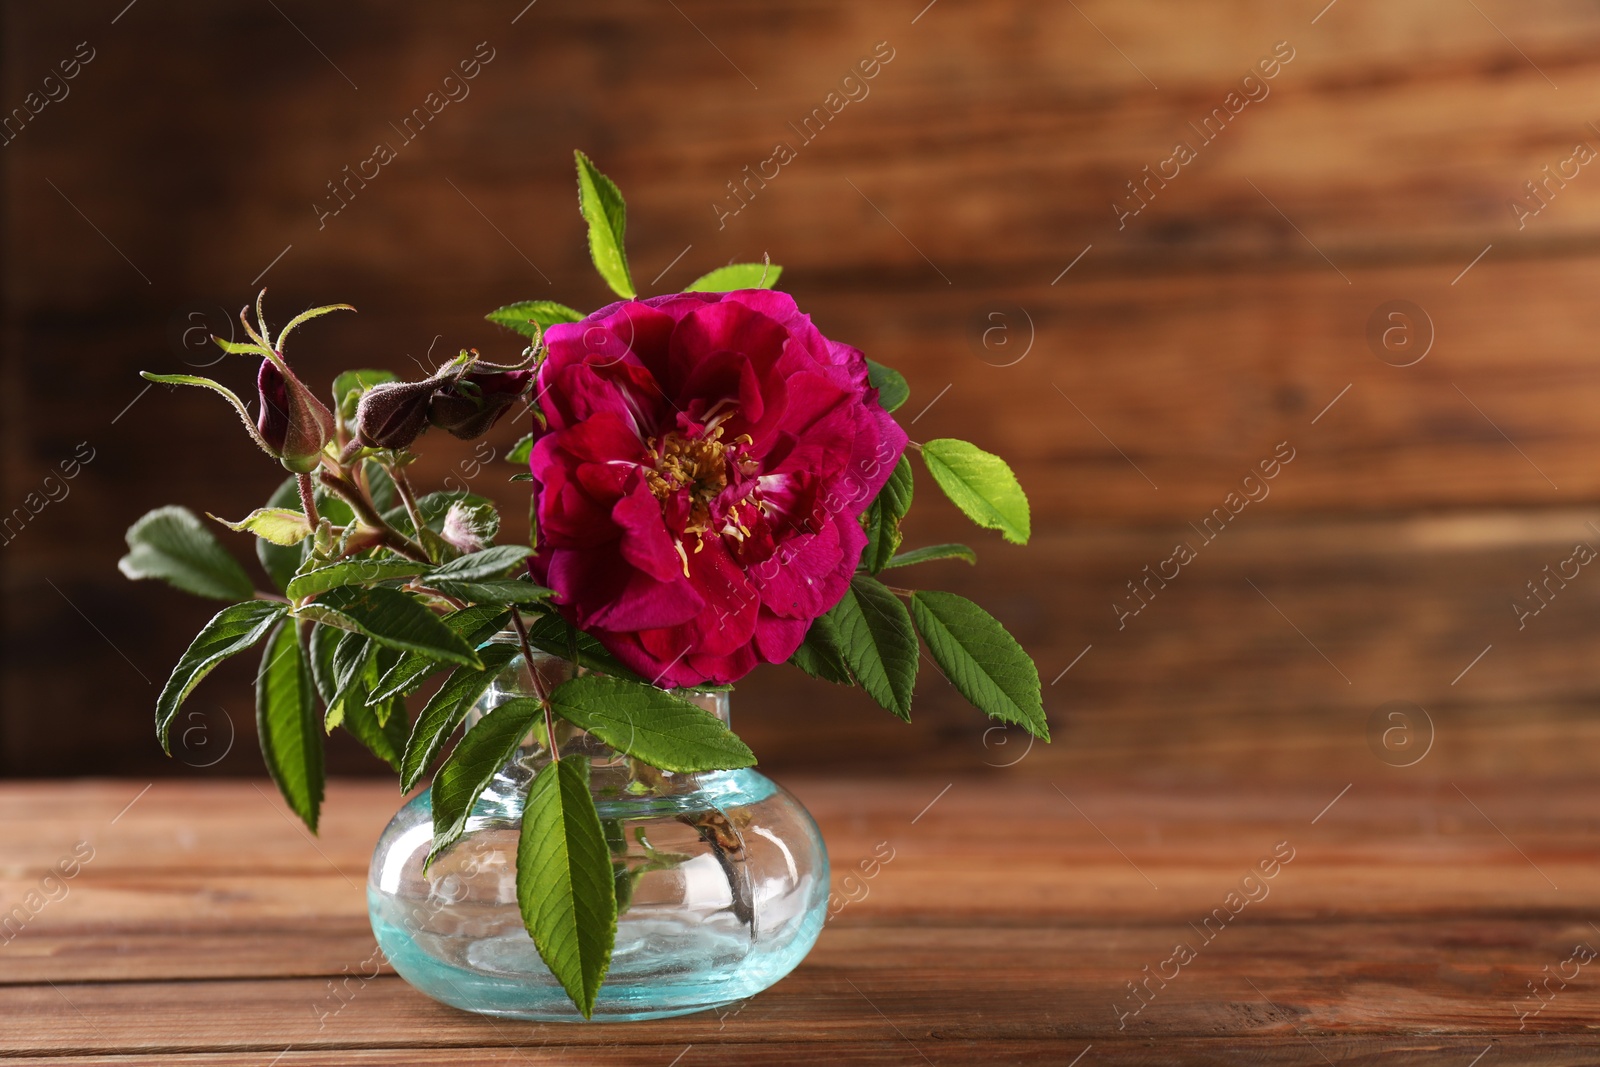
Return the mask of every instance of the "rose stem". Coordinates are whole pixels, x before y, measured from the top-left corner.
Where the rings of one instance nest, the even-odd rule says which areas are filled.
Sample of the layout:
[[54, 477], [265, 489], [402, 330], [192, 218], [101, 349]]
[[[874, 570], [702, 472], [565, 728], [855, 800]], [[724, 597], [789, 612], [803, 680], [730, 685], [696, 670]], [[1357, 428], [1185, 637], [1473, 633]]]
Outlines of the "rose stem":
[[302, 472], [297, 475], [297, 485], [305, 517], [314, 531], [320, 522], [315, 504], [313, 483], [309, 472]]
[[393, 464], [388, 469], [419, 537], [424, 525], [413, 489], [403, 467], [398, 464]]
[[517, 607], [511, 606], [510, 618], [518, 637], [525, 663], [527, 665], [534, 690], [538, 695], [543, 708], [548, 743], [552, 762], [559, 762], [559, 747], [556, 736], [554, 718], [547, 698], [541, 690], [535, 668], [525, 624]]
[[325, 470], [319, 474], [324, 485], [347, 502], [364, 522], [378, 531], [383, 544], [399, 554], [418, 562], [432, 563], [425, 550], [384, 521], [375, 508], [355, 486], [340, 476]]

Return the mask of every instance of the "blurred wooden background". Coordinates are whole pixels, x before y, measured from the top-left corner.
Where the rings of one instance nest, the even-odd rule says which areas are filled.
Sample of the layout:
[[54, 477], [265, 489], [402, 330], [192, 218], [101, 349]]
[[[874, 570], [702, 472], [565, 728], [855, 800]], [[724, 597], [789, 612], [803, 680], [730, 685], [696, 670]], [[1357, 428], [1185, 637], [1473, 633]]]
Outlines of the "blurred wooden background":
[[[221, 669], [194, 697], [179, 760], [162, 758], [149, 728], [156, 688], [210, 608], [160, 586], [127, 584], [114, 569], [126, 525], [160, 502], [236, 517], [259, 503], [279, 479], [212, 395], [143, 388], [137, 370], [196, 371], [215, 357], [187, 343], [265, 286], [277, 321], [311, 304], [348, 300], [361, 312], [305, 327], [289, 354], [315, 382], [348, 365], [407, 369], [470, 344], [510, 357], [518, 346], [480, 315], [515, 298], [603, 303], [576, 214], [570, 151], [583, 147], [625, 190], [634, 276], [647, 292], [667, 291], [724, 262], [770, 256], [823, 329], [907, 373], [913, 437], [964, 436], [1011, 458], [1034, 503], [1035, 543], [1022, 550], [969, 530], [924, 481], [909, 545], [962, 537], [980, 548], [980, 569], [941, 563], [925, 579], [978, 598], [1013, 628], [1039, 662], [1056, 743], [1046, 748], [991, 730], [934, 674], [923, 679], [914, 726], [792, 671], [758, 671], [736, 696], [736, 724], [772, 770], [911, 769], [1067, 778], [1088, 769], [1196, 777], [1453, 775], [1589, 769], [1600, 732], [1600, 575], [1573, 563], [1521, 629], [1513, 604], [1585, 543], [1600, 548], [1599, 173], [1576, 157], [1600, 149], [1600, 7], [1554, 1], [1276, 2], [771, 2], [352, 4], [97, 2], [3, 6], [4, 109], [64, 88], [0, 148], [4, 203], [4, 359], [0, 391], [0, 504], [9, 514], [85, 441], [95, 458], [0, 551], [4, 616], [0, 767], [7, 774], [256, 774], [249, 662]], [[1210, 544], [1194, 529], [1285, 442], [1294, 457]], [[408, 144], [395, 128], [473, 53], [493, 58]], [[1185, 540], [1197, 555], [1123, 627], [1113, 606]], [[382, 141], [398, 155], [319, 227], [317, 204]], [[782, 142], [796, 155], [729, 218], [729, 188]], [[1182, 139], [1195, 154], [1170, 180], [1130, 192]], [[794, 128], [835, 92], [851, 98], [807, 144]], [[522, 510], [494, 465], [472, 483]], [[226, 360], [206, 371], [245, 389], [249, 368]], [[45, 83], [61, 61], [93, 53], [70, 82]], [[473, 450], [430, 450], [436, 479]], [[1229, 121], [1210, 144], [1194, 129], [1218, 107]], [[335, 769], [379, 769], [341, 742]], [[1389, 301], [1411, 301], [1408, 318], [1368, 325]], [[1242, 82], [1277, 50], [1276, 77]], [[523, 429], [505, 424], [490, 441], [502, 451]], [[1409, 720], [1385, 719], [1389, 701], [1410, 701]], [[877, 52], [874, 78], [844, 81]]]

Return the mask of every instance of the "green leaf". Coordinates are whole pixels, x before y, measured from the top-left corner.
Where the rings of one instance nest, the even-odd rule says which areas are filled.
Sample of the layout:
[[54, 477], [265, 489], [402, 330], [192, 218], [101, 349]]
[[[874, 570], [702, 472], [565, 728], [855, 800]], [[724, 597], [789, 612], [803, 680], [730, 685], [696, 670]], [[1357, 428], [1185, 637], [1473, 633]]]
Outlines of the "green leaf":
[[333, 409], [346, 424], [354, 419], [360, 396], [372, 386], [398, 380], [397, 374], [381, 369], [357, 369], [343, 372], [335, 378], [332, 387]]
[[[159, 384], [172, 384], [196, 386], [212, 390], [223, 396], [236, 410], [251, 437], [263, 450], [275, 455], [262, 438], [254, 419], [244, 404], [234, 392], [214, 380], [200, 376], [183, 374], [170, 374], [164, 375], [141, 371], [140, 375], [147, 380]], [[265, 351], [257, 346], [238, 346], [254, 354], [265, 355]], [[232, 343], [213, 338], [228, 351]]]
[[889, 562], [885, 569], [894, 568], [932, 561], [951, 559], [961, 559], [970, 564], [976, 565], [976, 554], [970, 547], [957, 543], [946, 543], [915, 549], [895, 555]]
[[538, 603], [552, 595], [552, 590], [522, 579], [502, 579], [467, 582], [442, 580], [430, 578], [427, 585], [448, 596], [478, 604], [519, 604], [524, 605]]
[[336, 701], [341, 687], [335, 662], [336, 651], [342, 640], [351, 632], [327, 625], [313, 624], [308, 642], [309, 650], [309, 661], [315, 685], [324, 702], [331, 710]]
[[898, 372], [869, 358], [867, 361], [870, 385], [878, 390], [880, 406], [887, 412], [893, 412], [903, 405], [910, 395], [909, 387], [904, 377]]
[[921, 449], [924, 463], [948, 498], [980, 527], [1001, 531], [1005, 540], [1024, 545], [1031, 536], [1029, 502], [1013, 472], [1002, 459], [967, 442], [953, 439], [935, 439], [925, 443]]
[[222, 600], [244, 600], [254, 595], [253, 583], [244, 570], [193, 513], [183, 507], [167, 506], [148, 512], [125, 533], [129, 551], [119, 562], [119, 570], [130, 579], [158, 578], [183, 591], [199, 596]]
[[201, 680], [225, 658], [247, 650], [261, 640], [286, 611], [285, 605], [269, 601], [251, 600], [223, 609], [205, 625], [178, 662], [158, 698], [156, 716], [157, 734], [164, 751], [170, 754], [169, 735], [171, 724], [183, 702]]
[[458, 839], [473, 806], [495, 774], [514, 754], [520, 742], [542, 715], [542, 705], [537, 699], [524, 697], [513, 699], [494, 708], [468, 730], [434, 778], [430, 793], [432, 808], [433, 843], [428, 859], [429, 863]]
[[999, 622], [973, 602], [954, 594], [936, 591], [919, 591], [911, 597], [911, 615], [935, 662], [969, 702], [994, 718], [1021, 725], [1036, 737], [1049, 742], [1049, 731], [1042, 705], [1040, 677], [1031, 658]]
[[532, 554], [534, 549], [524, 546], [507, 545], [491, 547], [459, 558], [438, 568], [430, 577], [450, 581], [475, 581], [502, 577]]
[[329, 734], [344, 722], [345, 710], [344, 700], [359, 669], [364, 668], [374, 646], [364, 634], [314, 623], [308, 649], [313, 679], [326, 707], [324, 727]]
[[615, 677], [639, 681], [644, 681], [590, 635], [577, 630], [558, 615], [548, 614], [529, 621], [527, 626], [529, 643], [532, 648], [571, 661], [576, 648], [577, 662], [583, 667]]
[[556, 324], [582, 321], [584, 316], [574, 309], [552, 301], [535, 300], [515, 303], [498, 308], [484, 316], [488, 321], [507, 328], [531, 339], [539, 337], [544, 329]]
[[846, 663], [859, 683], [878, 703], [904, 720], [909, 721], [912, 696], [919, 660], [917, 637], [907, 610], [888, 588], [872, 577], [859, 575], [853, 579], [844, 597], [827, 616], [835, 627], [838, 643]]
[[545, 963], [585, 1018], [590, 1018], [608, 970], [615, 939], [617, 912], [613, 871], [603, 831], [590, 790], [588, 760], [574, 755], [546, 765], [530, 785], [517, 854], [517, 895], [524, 923]]
[[372, 753], [396, 772], [400, 771], [402, 756], [406, 745], [409, 729], [403, 698], [397, 697], [385, 702], [372, 702], [363, 682], [349, 689], [341, 702], [343, 710], [342, 725]]
[[420, 652], [433, 658], [477, 667], [481, 663], [471, 648], [435, 615], [414, 598], [396, 590], [380, 587], [341, 586], [298, 608], [297, 615], [343, 629], [361, 632], [383, 645], [405, 651]]
[[390, 509], [397, 501], [398, 493], [392, 477], [383, 465], [369, 458], [363, 464], [363, 470], [368, 484], [370, 497], [375, 507], [381, 512]]
[[251, 532], [260, 538], [281, 546], [296, 546], [313, 532], [302, 510], [270, 507], [257, 509], [236, 523], [208, 513], [209, 517], [236, 532]]
[[292, 600], [297, 601], [324, 593], [335, 588], [413, 577], [430, 571], [430, 565], [414, 561], [392, 558], [360, 558], [313, 569], [297, 575], [287, 584], [286, 595]]
[[624, 240], [626, 221], [626, 211], [623, 199], [615, 183], [596, 169], [586, 155], [579, 151], [575, 153], [578, 176], [580, 213], [588, 224], [588, 237], [591, 256], [598, 271], [617, 296], [630, 299], [636, 296], [626, 260]]
[[774, 288], [782, 272], [782, 267], [765, 263], [737, 263], [718, 268], [700, 277], [686, 287], [685, 292], [712, 292], [719, 293], [747, 289], [769, 289]]
[[485, 667], [481, 671], [466, 667], [457, 667], [421, 711], [405, 745], [400, 768], [402, 792], [408, 792], [425, 773], [453, 731], [498, 676], [520, 652], [515, 645], [494, 644], [479, 651]]
[[[275, 588], [280, 592], [284, 591], [303, 561], [308, 545], [282, 546], [258, 537], [254, 545], [258, 559]], [[293, 475], [281, 483], [268, 502], [268, 507], [285, 508], [299, 511], [297, 480]]]
[[324, 790], [324, 774], [322, 738], [315, 706], [312, 677], [301, 648], [299, 625], [292, 619], [281, 624], [266, 647], [256, 684], [257, 726], [262, 756], [272, 777], [291, 808], [315, 834]]
[[314, 627], [310, 646], [313, 677], [328, 709], [324, 724], [328, 734], [341, 725], [374, 754], [398, 772], [410, 726], [402, 696], [375, 699], [370, 692], [380, 676], [400, 657], [400, 653], [376, 644], [362, 634], [320, 625]]
[[835, 624], [827, 614], [813, 620], [804, 640], [788, 661], [812, 677], [848, 686], [854, 685], [839, 645]]
[[528, 466], [535, 441], [534, 434], [526, 434], [516, 442], [506, 457], [506, 461], [511, 464], [523, 467]]
[[913, 498], [914, 478], [909, 460], [902, 453], [888, 481], [863, 516], [869, 541], [862, 557], [862, 565], [875, 574], [886, 568], [902, 542], [900, 524], [910, 508]]
[[[509, 620], [509, 614], [499, 605], [473, 605], [444, 617], [441, 621], [455, 633], [462, 637], [468, 646], [479, 651], [480, 659], [488, 650], [479, 648], [505, 628]], [[421, 653], [407, 652], [383, 675], [373, 691], [375, 699], [385, 699], [396, 695], [415, 691], [428, 676], [442, 666], [438, 661]]]
[[563, 683], [550, 694], [550, 707], [558, 715], [612, 747], [661, 770], [687, 773], [748, 767], [757, 762], [753, 753], [720, 719], [695, 704], [648, 684], [589, 674]]

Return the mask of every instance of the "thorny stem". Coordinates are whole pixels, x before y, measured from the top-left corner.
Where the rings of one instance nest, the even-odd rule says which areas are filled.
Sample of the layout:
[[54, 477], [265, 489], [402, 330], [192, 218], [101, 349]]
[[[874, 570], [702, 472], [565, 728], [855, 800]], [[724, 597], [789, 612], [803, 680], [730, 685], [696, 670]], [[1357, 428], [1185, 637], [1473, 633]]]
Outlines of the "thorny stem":
[[297, 484], [304, 514], [313, 531], [319, 526], [320, 522], [315, 504], [313, 483], [309, 472], [302, 472], [297, 475]]
[[523, 657], [531, 678], [534, 689], [542, 704], [548, 745], [552, 762], [559, 763], [559, 743], [556, 736], [554, 717], [547, 697], [539, 683], [529, 642], [526, 626], [517, 607], [511, 606], [510, 619], [517, 634]]
[[388, 467], [389, 472], [415, 529], [419, 535], [424, 526], [415, 494], [403, 467], [398, 463]]
[[421, 547], [384, 521], [368, 499], [351, 483], [337, 474], [324, 470], [319, 474], [323, 484], [350, 505], [363, 522], [378, 532], [383, 544], [399, 554], [420, 563], [432, 563], [431, 559]]
[[892, 593], [909, 598], [916, 594], [914, 590], [885, 584], [885, 588], [889, 589]]

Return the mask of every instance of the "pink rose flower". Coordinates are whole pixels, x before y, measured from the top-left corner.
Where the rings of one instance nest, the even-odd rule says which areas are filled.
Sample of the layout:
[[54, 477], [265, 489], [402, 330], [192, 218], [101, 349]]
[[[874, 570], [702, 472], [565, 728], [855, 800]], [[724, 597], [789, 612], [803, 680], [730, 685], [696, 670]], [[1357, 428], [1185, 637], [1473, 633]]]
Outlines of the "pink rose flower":
[[555, 591], [556, 608], [640, 675], [665, 688], [733, 682], [762, 662], [781, 663], [793, 655], [812, 621], [842, 599], [867, 541], [858, 519], [889, 477], [906, 446], [906, 434], [878, 402], [862, 352], [824, 338], [787, 294], [765, 289], [727, 293], [688, 293], [611, 304], [578, 323], [551, 326], [537, 385], [548, 427], [530, 453], [539, 552], [529, 562], [535, 579]]

